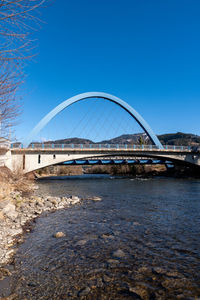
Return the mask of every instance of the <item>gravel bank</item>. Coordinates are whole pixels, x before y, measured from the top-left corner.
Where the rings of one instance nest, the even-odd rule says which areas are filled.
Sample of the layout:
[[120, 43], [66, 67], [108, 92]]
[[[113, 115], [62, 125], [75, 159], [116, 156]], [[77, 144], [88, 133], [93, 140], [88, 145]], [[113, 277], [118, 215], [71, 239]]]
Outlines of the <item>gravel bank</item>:
[[22, 232], [31, 230], [24, 226], [30, 221], [36, 218], [44, 212], [49, 212], [69, 207], [69, 206], [77, 204], [81, 202], [80, 198], [76, 196], [66, 197], [38, 196], [23, 197], [21, 192], [12, 192], [9, 200], [5, 200], [0, 202], [0, 263], [0, 280], [4, 275], [5, 271], [3, 266], [7, 264], [11, 261], [14, 254], [15, 254], [16, 248], [15, 246], [16, 242], [22, 242], [23, 239]]

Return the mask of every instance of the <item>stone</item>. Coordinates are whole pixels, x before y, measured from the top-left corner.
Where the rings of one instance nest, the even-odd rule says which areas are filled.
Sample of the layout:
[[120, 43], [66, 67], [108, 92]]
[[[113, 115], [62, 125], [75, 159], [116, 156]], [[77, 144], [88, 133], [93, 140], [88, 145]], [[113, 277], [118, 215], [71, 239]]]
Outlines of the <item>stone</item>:
[[12, 229], [10, 230], [10, 234], [11, 236], [15, 236], [21, 234], [22, 234], [23, 231], [22, 228], [18, 228], [20, 229]]
[[27, 220], [27, 218], [23, 217], [21, 217], [20, 223], [22, 226], [25, 225], [25, 224]]
[[73, 204], [72, 205], [76, 204], [80, 202], [80, 198], [77, 196], [71, 196], [69, 200], [69, 204]]
[[184, 294], [180, 294], [176, 296], [177, 299], [184, 300], [186, 299]]
[[74, 205], [75, 204], [79, 203], [80, 201], [79, 197], [78, 199], [77, 199], [72, 200], [71, 198], [70, 204]]
[[47, 200], [48, 201], [55, 205], [58, 205], [56, 204], [60, 203], [61, 200], [60, 197], [48, 197]]
[[78, 198], [80, 197], [72, 195], [70, 198], [74, 201], [75, 199], [75, 201], [80, 199]]
[[176, 277], [181, 278], [181, 274], [180, 274], [176, 271], [168, 271], [170, 272], [166, 272], [166, 275], [170, 277]]
[[103, 234], [102, 237], [104, 239], [114, 239], [115, 238], [114, 235], [108, 234]]
[[142, 225], [138, 222], [133, 222], [133, 225], [138, 226]]
[[132, 294], [133, 292], [134, 299], [139, 299], [137, 300], [142, 299], [140, 300], [145, 299], [151, 299], [149, 294], [147, 290], [142, 286], [140, 287], [141, 286], [136, 286], [134, 287], [129, 287], [129, 290]]
[[115, 251], [114, 250], [113, 255], [115, 257], [120, 258], [125, 256], [125, 253], [120, 249], [119, 249]]
[[153, 269], [156, 273], [161, 275], [166, 274], [167, 271], [164, 269], [160, 267], [154, 267]]
[[169, 279], [165, 279], [162, 283], [162, 286], [167, 289], [176, 289], [188, 287], [187, 288], [190, 286], [192, 287], [192, 285], [189, 280], [188, 280], [185, 278], [178, 279], [172, 278], [167, 278]]
[[76, 245], [77, 246], [81, 246], [86, 244], [87, 242], [87, 240], [81, 240], [77, 242]]
[[100, 288], [102, 288], [104, 284], [103, 283], [102, 279], [101, 278], [97, 278], [96, 282], [96, 286]]
[[58, 209], [62, 209], [66, 206], [65, 205], [61, 203], [55, 207]]
[[108, 282], [113, 281], [111, 280], [113, 279], [108, 276], [104, 274], [103, 277], [103, 281], [107, 283]]
[[12, 220], [15, 220], [18, 216], [18, 214], [15, 210], [16, 208], [14, 204], [10, 203], [8, 203], [4, 208], [2, 211], [2, 213]]
[[0, 209], [4, 209], [6, 205], [7, 206], [8, 205], [10, 201], [8, 200], [2, 200], [4, 201], [0, 201]]
[[81, 297], [85, 296], [89, 294], [91, 290], [89, 287], [87, 287], [83, 289], [78, 292], [78, 296]]
[[4, 219], [4, 215], [2, 211], [0, 211], [0, 220], [3, 220]]
[[15, 211], [15, 205], [9, 202], [10, 203], [8, 203], [4, 206], [3, 210], [2, 210], [4, 214], [6, 214], [12, 211]]
[[44, 204], [41, 200], [37, 200], [36, 202], [36, 206], [41, 207], [45, 206], [44, 205]]
[[39, 188], [39, 186], [37, 185], [33, 185], [33, 189], [36, 190], [40, 189]]
[[45, 207], [50, 208], [53, 206], [52, 202], [48, 201], [47, 201], [44, 203]]
[[96, 201], [101, 201], [103, 199], [101, 197], [95, 196], [91, 198], [93, 199], [91, 200]]
[[120, 262], [117, 260], [113, 259], [109, 259], [106, 261], [110, 264], [118, 264]]
[[66, 235], [62, 232], [58, 232], [53, 236], [56, 238], [66, 237], [64, 236]]
[[10, 276], [11, 274], [9, 270], [3, 267], [0, 267], [0, 280], [3, 280], [6, 276]]

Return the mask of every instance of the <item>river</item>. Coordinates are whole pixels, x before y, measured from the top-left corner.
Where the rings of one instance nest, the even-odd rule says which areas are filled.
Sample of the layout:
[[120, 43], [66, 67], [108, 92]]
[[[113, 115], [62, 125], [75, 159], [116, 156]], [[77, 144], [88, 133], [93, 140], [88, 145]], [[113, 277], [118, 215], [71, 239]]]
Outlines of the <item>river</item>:
[[[73, 206], [68, 209], [47, 214], [37, 219], [33, 226], [33, 231], [25, 235], [25, 242], [19, 246], [15, 260], [16, 270], [11, 283], [12, 292], [17, 294], [20, 299], [114, 299], [199, 299], [200, 291], [200, 180], [194, 180], [163, 178], [155, 178], [145, 179], [112, 177], [105, 175], [85, 175], [38, 180], [39, 189], [37, 193], [55, 196], [77, 195], [85, 199], [91, 196], [101, 196], [103, 201], [92, 201], [84, 200], [81, 205]], [[65, 237], [57, 239], [53, 235], [59, 231], [65, 232]]]

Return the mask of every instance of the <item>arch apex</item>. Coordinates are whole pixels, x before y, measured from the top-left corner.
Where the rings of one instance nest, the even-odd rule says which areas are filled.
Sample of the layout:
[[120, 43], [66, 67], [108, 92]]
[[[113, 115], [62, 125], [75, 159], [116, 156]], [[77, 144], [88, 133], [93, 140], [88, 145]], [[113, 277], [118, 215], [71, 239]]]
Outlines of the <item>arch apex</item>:
[[27, 147], [32, 141], [34, 137], [38, 134], [40, 130], [46, 126], [54, 117], [66, 108], [71, 105], [77, 102], [85, 99], [94, 98], [100, 98], [105, 99], [114, 103], [121, 107], [123, 109], [127, 111], [137, 122], [143, 129], [149, 137], [153, 143], [155, 145], [160, 149], [164, 148], [163, 147], [159, 140], [149, 125], [138, 112], [127, 103], [119, 98], [113, 95], [107, 93], [101, 92], [87, 92], [72, 97], [64, 101], [58, 105], [52, 110], [43, 118], [41, 120], [33, 129], [30, 133], [25, 139], [24, 142], [24, 146]]

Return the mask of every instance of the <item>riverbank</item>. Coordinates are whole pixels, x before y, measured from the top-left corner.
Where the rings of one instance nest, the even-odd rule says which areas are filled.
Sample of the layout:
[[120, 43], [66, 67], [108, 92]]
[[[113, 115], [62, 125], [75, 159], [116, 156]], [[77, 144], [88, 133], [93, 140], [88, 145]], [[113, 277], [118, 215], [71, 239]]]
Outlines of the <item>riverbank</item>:
[[145, 176], [153, 176], [165, 174], [167, 171], [167, 167], [164, 165], [109, 165], [101, 166], [103, 165], [83, 166], [69, 166], [65, 165], [67, 166], [52, 166], [44, 168], [35, 172], [36, 176], [40, 177], [49, 176], [61, 176], [63, 175], [68, 176], [72, 175], [93, 174], [105, 174], [116, 175]]
[[[1, 289], [5, 287], [4, 281], [8, 279], [11, 274], [9, 267], [13, 264], [16, 251], [19, 250], [17, 246], [23, 242], [24, 234], [32, 231], [32, 224], [36, 218], [45, 213], [51, 213], [55, 211], [68, 208], [73, 205], [77, 205], [81, 203], [82, 199], [79, 197], [74, 195], [70, 196], [55, 197], [48, 195], [35, 195], [34, 191], [38, 189], [36, 182], [28, 180], [26, 178], [19, 176], [15, 178], [16, 175], [12, 174], [7, 168], [1, 168], [0, 171], [0, 245], [0, 297], [1, 300], [2, 293]], [[54, 232], [54, 238], [59, 238], [64, 236], [64, 232]], [[98, 201], [102, 199], [94, 196], [86, 199], [88, 200]], [[8, 300], [12, 298], [4, 298]]]
[[0, 265], [1, 267], [11, 261], [16, 249], [14, 247], [15, 243], [22, 242], [23, 238], [22, 235], [24, 231], [31, 231], [26, 226], [29, 222], [36, 218], [40, 215], [45, 212], [51, 212], [60, 209], [66, 208], [72, 205], [80, 203], [81, 199], [77, 196], [65, 197], [37, 196], [23, 197], [21, 192], [13, 192], [10, 196], [10, 200], [0, 201], [0, 218], [1, 222], [0, 233]]
[[52, 166], [44, 168], [35, 172], [36, 178], [44, 178], [50, 176], [73, 176], [87, 174], [107, 174], [113, 176], [129, 176], [138, 177], [136, 176], [147, 178], [157, 176], [177, 178], [200, 178], [200, 167], [189, 166], [175, 165], [171, 167], [167, 167], [166, 165], [161, 165], [109, 165], [103, 166], [99, 165], [87, 166]]
[[80, 203], [81, 199], [77, 196], [63, 197], [41, 196], [34, 195], [34, 191], [38, 188], [35, 182], [28, 180], [22, 176], [13, 174], [6, 168], [0, 168], [0, 244], [0, 281], [6, 276], [9, 275], [9, 271], [3, 267], [11, 262], [17, 249], [16, 244], [23, 242], [23, 233], [30, 231], [28, 224], [43, 213], [46, 212], [51, 212], [69, 207], [72, 205]]

